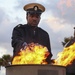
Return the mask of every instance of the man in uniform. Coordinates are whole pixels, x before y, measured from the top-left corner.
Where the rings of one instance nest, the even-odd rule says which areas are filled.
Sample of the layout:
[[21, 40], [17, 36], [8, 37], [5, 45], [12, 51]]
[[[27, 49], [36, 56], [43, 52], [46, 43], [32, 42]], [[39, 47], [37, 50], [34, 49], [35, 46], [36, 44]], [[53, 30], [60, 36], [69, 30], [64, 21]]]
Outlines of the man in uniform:
[[45, 11], [45, 7], [43, 5], [36, 3], [31, 3], [29, 4], [28, 4], [24, 6], [24, 11], [25, 9], [26, 13], [27, 24], [21, 25], [23, 24], [20, 24], [13, 29], [12, 38], [12, 46], [14, 49], [13, 54], [15, 55], [19, 52], [21, 48], [23, 48], [29, 44], [33, 42], [34, 43], [38, 43], [39, 44], [47, 47], [49, 52], [50, 52], [50, 53], [47, 59], [46, 60], [49, 64], [52, 56], [50, 42], [49, 36], [47, 32], [41, 28], [39, 27], [38, 26], [39, 23], [41, 18], [41, 14]]

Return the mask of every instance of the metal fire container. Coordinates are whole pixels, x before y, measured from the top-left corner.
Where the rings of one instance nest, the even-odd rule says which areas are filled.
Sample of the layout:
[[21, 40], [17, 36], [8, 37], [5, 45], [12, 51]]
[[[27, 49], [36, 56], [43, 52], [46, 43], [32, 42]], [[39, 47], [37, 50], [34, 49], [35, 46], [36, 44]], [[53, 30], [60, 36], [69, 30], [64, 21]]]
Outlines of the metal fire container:
[[67, 66], [66, 67], [66, 71], [67, 75], [75, 75], [75, 61], [74, 59], [73, 63]]
[[14, 65], [6, 66], [6, 75], [66, 75], [66, 68], [62, 66], [50, 65], [46, 64], [48, 65], [36, 65], [38, 64], [34, 65], [36, 64], [32, 65], [28, 64], [26, 65]]

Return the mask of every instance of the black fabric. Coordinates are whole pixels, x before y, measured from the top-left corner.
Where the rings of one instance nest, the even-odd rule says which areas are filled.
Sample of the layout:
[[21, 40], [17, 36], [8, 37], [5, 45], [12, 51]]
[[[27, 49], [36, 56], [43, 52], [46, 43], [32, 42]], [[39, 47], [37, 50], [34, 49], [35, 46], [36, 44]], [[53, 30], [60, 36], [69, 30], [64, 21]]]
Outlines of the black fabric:
[[14, 54], [13, 52], [14, 55], [18, 53], [23, 43], [26, 42], [28, 44], [33, 42], [36, 43], [40, 44], [47, 47], [50, 53], [50, 54], [47, 59], [48, 63], [49, 61], [52, 56], [50, 44], [49, 36], [47, 32], [42, 29], [38, 27], [34, 27], [26, 24], [27, 25], [24, 25], [16, 26], [13, 31], [12, 38], [12, 46], [14, 49]]

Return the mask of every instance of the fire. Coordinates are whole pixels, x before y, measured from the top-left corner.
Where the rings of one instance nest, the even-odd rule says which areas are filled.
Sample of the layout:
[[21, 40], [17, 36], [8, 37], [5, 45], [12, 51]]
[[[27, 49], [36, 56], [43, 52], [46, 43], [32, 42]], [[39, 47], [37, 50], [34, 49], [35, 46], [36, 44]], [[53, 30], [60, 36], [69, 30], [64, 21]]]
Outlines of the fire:
[[54, 65], [59, 65], [66, 66], [72, 64], [72, 63], [75, 59], [75, 42], [74, 44], [68, 47], [64, 48], [64, 50], [62, 52], [58, 53], [58, 57], [55, 61]]
[[47, 62], [45, 60], [49, 54], [48, 49], [45, 47], [41, 45], [32, 43], [30, 44], [23, 50], [21, 49], [17, 56], [15, 56], [12, 62], [12, 65], [19, 64], [47, 64]]

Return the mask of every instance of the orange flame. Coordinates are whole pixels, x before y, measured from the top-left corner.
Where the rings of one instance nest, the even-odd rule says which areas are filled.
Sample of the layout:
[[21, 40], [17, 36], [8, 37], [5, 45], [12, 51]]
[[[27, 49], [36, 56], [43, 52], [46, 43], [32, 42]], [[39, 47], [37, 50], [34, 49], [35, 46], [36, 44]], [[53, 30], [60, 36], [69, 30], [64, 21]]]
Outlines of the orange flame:
[[66, 66], [72, 64], [72, 63], [75, 59], [75, 42], [74, 44], [68, 47], [64, 48], [64, 50], [58, 54], [58, 57], [55, 61], [54, 65], [59, 65]]
[[21, 48], [21, 50], [18, 55], [19, 56], [15, 56], [12, 62], [12, 65], [19, 64], [47, 64], [47, 62], [45, 60], [49, 54], [49, 53], [47, 48], [41, 45], [32, 43], [30, 44], [25, 48], [27, 49], [22, 50]]

